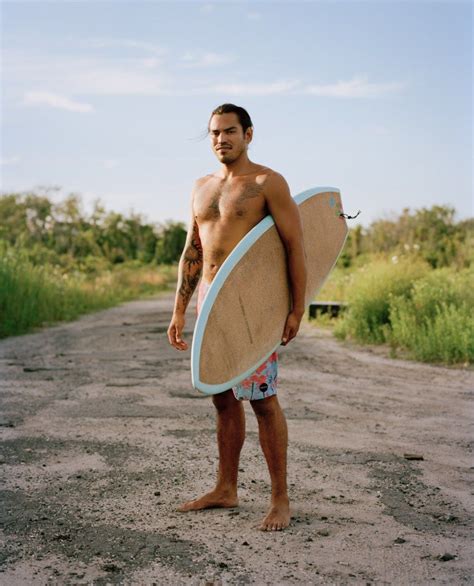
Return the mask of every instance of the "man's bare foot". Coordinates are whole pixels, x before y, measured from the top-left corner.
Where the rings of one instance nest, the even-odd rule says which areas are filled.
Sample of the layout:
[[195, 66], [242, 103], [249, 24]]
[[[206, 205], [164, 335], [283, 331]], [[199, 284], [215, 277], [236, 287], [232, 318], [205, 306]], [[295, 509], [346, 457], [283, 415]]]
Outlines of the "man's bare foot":
[[268, 513], [259, 527], [260, 530], [265, 531], [278, 531], [287, 527], [290, 522], [290, 512], [288, 499], [283, 499], [278, 501], [274, 501], [271, 506]]
[[197, 499], [186, 502], [177, 509], [177, 511], [182, 512], [212, 508], [229, 508], [238, 506], [238, 499], [236, 495], [233, 495], [227, 492], [221, 492], [214, 490]]

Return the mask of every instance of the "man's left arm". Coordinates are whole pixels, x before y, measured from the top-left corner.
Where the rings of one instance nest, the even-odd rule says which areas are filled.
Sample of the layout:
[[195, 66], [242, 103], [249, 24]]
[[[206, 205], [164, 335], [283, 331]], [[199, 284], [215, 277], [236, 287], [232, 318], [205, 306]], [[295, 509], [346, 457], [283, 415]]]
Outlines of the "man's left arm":
[[292, 300], [292, 309], [287, 317], [282, 337], [282, 345], [288, 344], [290, 340], [296, 336], [305, 310], [305, 296], [307, 276], [306, 269], [306, 263], [301, 220], [297, 205], [291, 196], [288, 184], [282, 175], [278, 173], [273, 173], [267, 179], [265, 192], [268, 209], [273, 218], [281, 239], [287, 251], [288, 267], [291, 284]]

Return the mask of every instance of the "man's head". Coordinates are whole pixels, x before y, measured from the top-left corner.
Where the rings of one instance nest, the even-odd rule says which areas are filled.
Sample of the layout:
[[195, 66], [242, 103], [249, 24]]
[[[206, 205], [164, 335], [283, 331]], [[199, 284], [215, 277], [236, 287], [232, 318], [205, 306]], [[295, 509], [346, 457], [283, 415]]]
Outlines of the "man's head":
[[231, 104], [227, 103], [217, 107], [212, 113], [208, 125], [208, 132], [211, 138], [211, 143], [214, 151], [220, 162], [227, 164], [236, 160], [247, 148], [252, 139], [253, 133], [253, 127], [252, 122], [248, 113], [244, 108]]

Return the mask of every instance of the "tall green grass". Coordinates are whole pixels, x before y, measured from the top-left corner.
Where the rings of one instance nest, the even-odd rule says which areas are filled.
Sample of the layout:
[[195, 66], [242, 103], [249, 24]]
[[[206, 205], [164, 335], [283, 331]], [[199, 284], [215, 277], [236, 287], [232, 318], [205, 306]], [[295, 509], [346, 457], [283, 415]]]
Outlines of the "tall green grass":
[[346, 300], [348, 287], [350, 286], [351, 276], [351, 271], [342, 267], [336, 265], [331, 272], [329, 277], [317, 295], [316, 299], [318, 300], [342, 302]]
[[139, 297], [144, 297], [166, 288], [176, 280], [176, 269], [172, 267], [160, 267], [121, 265], [92, 276], [78, 271], [63, 272], [60, 267], [48, 265], [36, 266], [19, 250], [9, 249], [0, 256], [0, 338], [25, 333], [38, 326], [76, 318], [81, 314], [116, 305], [124, 301]]
[[426, 262], [412, 259], [399, 259], [396, 263], [380, 260], [360, 268], [352, 274], [346, 290], [349, 309], [337, 322], [334, 331], [336, 336], [343, 339], [348, 337], [363, 343], [389, 343], [394, 351], [404, 349], [410, 357], [423, 361], [448, 363], [449, 364], [474, 362], [474, 320], [473, 316], [474, 300], [474, 271], [470, 269], [455, 270], [447, 268], [433, 270]]
[[452, 363], [463, 363], [474, 362], [474, 270], [466, 270], [457, 272], [447, 269], [439, 269], [428, 274], [422, 279], [414, 283], [409, 297], [390, 295], [390, 316], [391, 334], [390, 341], [393, 347], [400, 347], [408, 349], [413, 357], [422, 361]]
[[369, 343], [382, 343], [388, 341], [390, 333], [390, 299], [389, 295], [409, 296], [413, 282], [422, 277], [430, 270], [429, 265], [423, 261], [391, 263], [385, 260], [378, 260], [370, 264], [363, 266], [351, 274], [351, 279], [347, 289], [347, 300], [350, 308], [338, 323], [335, 329], [335, 335], [342, 337], [349, 335], [359, 341]]

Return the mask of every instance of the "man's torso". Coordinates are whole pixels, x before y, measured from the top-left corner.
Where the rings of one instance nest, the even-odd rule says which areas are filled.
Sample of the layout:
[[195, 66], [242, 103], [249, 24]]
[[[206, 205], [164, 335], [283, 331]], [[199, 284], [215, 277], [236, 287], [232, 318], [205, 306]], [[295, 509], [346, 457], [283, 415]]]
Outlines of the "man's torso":
[[212, 281], [219, 268], [236, 245], [255, 225], [269, 213], [266, 200], [267, 179], [274, 171], [261, 165], [255, 165], [255, 169], [252, 173], [227, 179], [223, 179], [215, 175], [208, 175], [198, 180], [194, 194], [193, 213], [199, 229], [199, 234], [203, 251], [203, 280], [207, 282]]

